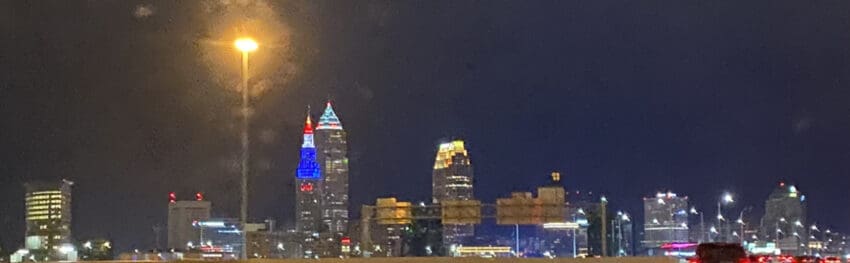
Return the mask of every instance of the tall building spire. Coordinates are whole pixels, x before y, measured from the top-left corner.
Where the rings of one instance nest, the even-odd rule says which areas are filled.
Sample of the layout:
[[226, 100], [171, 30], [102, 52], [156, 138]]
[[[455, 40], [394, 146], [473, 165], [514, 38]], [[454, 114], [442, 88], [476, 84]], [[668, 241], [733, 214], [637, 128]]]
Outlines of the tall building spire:
[[313, 130], [311, 117], [309, 115], [309, 111], [308, 114], [306, 118], [305, 124], [303, 132], [303, 141], [302, 148], [315, 148], [313, 135], [314, 131]]
[[320, 130], [341, 130], [343, 129], [340, 121], [333, 109], [332, 105], [330, 101], [328, 101], [325, 109], [319, 120], [318, 127], [315, 129]]
[[318, 164], [316, 161], [316, 151], [314, 143], [314, 133], [312, 125], [312, 121], [308, 111], [303, 132], [303, 140], [301, 152], [301, 160], [297, 169], [296, 177], [301, 178], [320, 178], [320, 169]]

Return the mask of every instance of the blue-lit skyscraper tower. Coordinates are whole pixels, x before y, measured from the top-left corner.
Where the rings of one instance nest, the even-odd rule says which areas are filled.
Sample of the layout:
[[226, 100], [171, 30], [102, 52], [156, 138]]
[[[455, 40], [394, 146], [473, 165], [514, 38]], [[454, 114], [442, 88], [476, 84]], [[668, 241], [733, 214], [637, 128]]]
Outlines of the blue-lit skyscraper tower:
[[303, 142], [300, 157], [300, 161], [296, 173], [296, 220], [296, 230], [300, 233], [304, 234], [310, 238], [320, 231], [321, 221], [321, 213], [322, 181], [320, 167], [316, 160], [316, 150], [313, 138], [313, 131], [311, 119], [308, 113], [303, 133]]

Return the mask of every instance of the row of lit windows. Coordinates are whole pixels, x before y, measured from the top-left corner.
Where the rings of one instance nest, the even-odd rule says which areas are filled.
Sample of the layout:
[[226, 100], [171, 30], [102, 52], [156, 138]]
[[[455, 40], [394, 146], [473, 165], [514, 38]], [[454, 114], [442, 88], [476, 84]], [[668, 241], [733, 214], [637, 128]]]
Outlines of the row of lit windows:
[[58, 190], [49, 190], [47, 191], [39, 191], [29, 193], [32, 195], [54, 194], [62, 194], [62, 192]]
[[469, 182], [470, 180], [471, 179], [467, 176], [447, 176], [446, 178], [447, 180], [456, 181], [464, 181]]
[[33, 216], [28, 216], [26, 220], [29, 221], [39, 220], [56, 219], [61, 219], [61, 215], [37, 215]]
[[452, 188], [472, 188], [472, 185], [468, 184], [449, 184], [445, 187]]
[[35, 195], [26, 197], [27, 202], [28, 201], [33, 200], [54, 199], [60, 199], [64, 196], [60, 195]]
[[55, 199], [51, 200], [38, 200], [30, 201], [26, 202], [27, 206], [37, 205], [54, 204], [61, 204], [63, 200], [59, 199]]
[[60, 209], [63, 207], [60, 205], [38, 205], [36, 206], [30, 206], [29, 205], [28, 210], [36, 210], [53, 209]]
[[30, 211], [26, 214], [29, 215], [39, 215], [50, 214], [51, 211], [47, 210], [42, 210], [38, 211]]

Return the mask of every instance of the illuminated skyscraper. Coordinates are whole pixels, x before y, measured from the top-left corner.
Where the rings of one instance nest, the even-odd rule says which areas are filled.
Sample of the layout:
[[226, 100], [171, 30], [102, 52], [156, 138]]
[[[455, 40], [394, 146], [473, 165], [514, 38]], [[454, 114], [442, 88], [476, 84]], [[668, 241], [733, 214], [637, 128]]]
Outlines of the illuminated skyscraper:
[[316, 149], [314, 145], [313, 132], [311, 119], [308, 114], [303, 133], [303, 144], [302, 144], [300, 161], [296, 171], [296, 230], [308, 236], [312, 236], [320, 231], [321, 221], [321, 213], [322, 181], [319, 164], [316, 161]]
[[330, 102], [328, 102], [316, 128], [316, 147], [318, 151], [317, 160], [321, 167], [323, 183], [322, 214], [322, 223], [328, 228], [328, 232], [338, 239], [347, 235], [349, 216], [348, 206], [349, 198], [349, 175], [346, 134], [339, 119], [335, 113]]
[[57, 254], [53, 251], [58, 251], [62, 245], [71, 243], [71, 189], [73, 182], [65, 180], [60, 181], [42, 182], [33, 182], [25, 184], [26, 222], [25, 248], [31, 250], [41, 250], [48, 251], [48, 255]]
[[662, 254], [661, 247], [664, 243], [688, 242], [689, 238], [688, 215], [688, 197], [684, 196], [680, 196], [671, 192], [665, 193], [658, 193], [653, 197], [648, 197], [644, 198], [644, 227], [645, 235], [642, 243], [647, 252], [651, 256], [657, 256]]
[[[441, 144], [437, 153], [432, 176], [432, 198], [434, 203], [439, 203], [445, 200], [470, 200], [474, 199], [473, 192], [473, 170], [467, 150], [462, 140], [454, 140], [454, 141]], [[452, 245], [463, 244], [464, 240], [468, 239], [474, 235], [474, 225], [445, 225], [443, 228], [443, 240], [446, 248], [451, 249]]]
[[792, 254], [800, 254], [806, 251], [805, 249], [800, 249], [800, 244], [805, 244], [808, 236], [808, 228], [806, 228], [806, 213], [807, 207], [804, 195], [793, 185], [788, 185], [784, 183], [780, 183], [778, 187], [774, 189], [765, 203], [765, 212], [761, 221], [762, 233], [769, 240], [777, 243], [777, 248]]

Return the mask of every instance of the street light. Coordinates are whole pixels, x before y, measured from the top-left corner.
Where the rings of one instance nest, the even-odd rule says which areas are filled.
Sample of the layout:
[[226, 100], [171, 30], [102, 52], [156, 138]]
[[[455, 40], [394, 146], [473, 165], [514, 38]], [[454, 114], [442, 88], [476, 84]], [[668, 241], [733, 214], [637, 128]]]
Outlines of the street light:
[[[247, 197], [248, 193], [249, 151], [249, 98], [248, 75], [248, 63], [249, 53], [257, 50], [258, 46], [257, 42], [250, 38], [240, 38], [235, 41], [234, 45], [242, 54], [242, 68], [241, 72], [242, 84], [241, 92], [242, 100], [241, 108], [242, 118], [241, 144], [242, 148], [241, 157], [241, 194], [240, 219], [241, 227], [244, 233], [246, 223], [247, 225], [248, 203]], [[243, 242], [241, 254], [241, 259], [247, 259], [247, 241], [243, 233]]]
[[251, 52], [255, 51], [258, 47], [258, 44], [253, 39], [249, 38], [240, 38], [235, 41], [235, 45], [240, 51], [245, 52]]
[[748, 211], [752, 207], [747, 207], [743, 209], [742, 209], [737, 220], [736, 221], [740, 226], [740, 234], [739, 238], [743, 246], [745, 240], [744, 239], [746, 233], [745, 228], [746, 224], [744, 221], [744, 213]]
[[734, 201], [733, 196], [729, 193], [725, 193], [723, 196], [723, 202], [727, 204], [729, 203], [733, 203]]
[[691, 207], [690, 211], [690, 214], [697, 215], [697, 213], [700, 217], [700, 234], [698, 240], [701, 244], [704, 241], [705, 237], [705, 227], [704, 216], [703, 212], [699, 211], [694, 207]]
[[725, 221], [725, 219], [722, 212], [722, 205], [734, 203], [735, 201], [731, 193], [725, 192], [721, 197], [717, 204], [717, 223], [721, 230], [722, 231], [724, 227], [723, 226], [723, 222], [721, 221]]
[[623, 248], [622, 242], [624, 238], [622, 229], [623, 227], [623, 222], [631, 222], [629, 215], [627, 213], [620, 211], [617, 212], [618, 218], [617, 216], [618, 230], [617, 244], [618, 246], [618, 255], [616, 256], [623, 256], [626, 254], [624, 249]]

